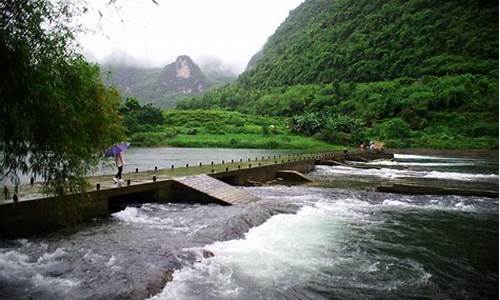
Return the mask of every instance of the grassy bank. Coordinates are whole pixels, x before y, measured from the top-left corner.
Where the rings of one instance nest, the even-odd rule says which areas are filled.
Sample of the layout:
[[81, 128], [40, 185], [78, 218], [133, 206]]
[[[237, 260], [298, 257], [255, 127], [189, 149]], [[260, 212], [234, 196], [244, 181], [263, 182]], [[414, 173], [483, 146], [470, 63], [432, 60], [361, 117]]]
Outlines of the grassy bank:
[[[162, 120], [159, 125], [134, 125], [128, 139], [136, 146], [212, 147], [219, 148], [241, 148], [286, 149], [330, 150], [341, 149], [348, 143], [328, 143], [321, 133], [316, 134], [312, 137], [299, 134], [292, 130], [290, 124], [293, 120], [283, 117], [244, 114], [236, 111], [210, 110], [169, 110], [161, 112]], [[478, 149], [498, 149], [498, 139], [492, 135], [497, 131], [498, 125], [488, 120], [488, 115], [479, 113], [449, 113], [439, 114], [432, 126], [420, 131], [413, 130], [404, 122], [398, 118], [379, 124], [371, 128], [365, 129], [360, 133], [358, 139], [377, 139], [383, 141], [387, 147], [398, 148], [455, 149], [459, 150]], [[481, 122], [475, 122], [474, 119], [481, 119]], [[484, 135], [478, 137], [473, 135]]]
[[137, 146], [160, 146], [193, 147], [240, 148], [286, 149], [304, 149], [313, 150], [342, 149], [340, 145], [333, 145], [311, 137], [300, 136], [290, 130], [286, 118], [254, 115], [246, 115], [241, 113], [218, 110], [169, 110], [163, 112], [164, 122], [162, 126], [154, 126], [142, 127], [141, 131], [131, 134], [130, 141]]
[[273, 149], [309, 149], [313, 150], [326, 149], [337, 149], [341, 147], [331, 145], [321, 141], [310, 138], [293, 135], [280, 134], [278, 135], [263, 136], [258, 134], [226, 134], [222, 135], [218, 134], [206, 134], [192, 135], [180, 134], [175, 137], [165, 140], [167, 145], [179, 147], [207, 147], [230, 148], [250, 148]]

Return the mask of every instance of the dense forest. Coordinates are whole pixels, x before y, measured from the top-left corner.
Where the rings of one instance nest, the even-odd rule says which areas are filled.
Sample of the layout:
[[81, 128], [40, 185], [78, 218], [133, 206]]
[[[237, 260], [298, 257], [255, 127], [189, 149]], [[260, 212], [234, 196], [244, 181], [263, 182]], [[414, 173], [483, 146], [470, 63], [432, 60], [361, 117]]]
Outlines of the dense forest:
[[473, 0], [447, 1], [412, 0], [408, 1], [308, 0], [295, 9], [268, 40], [261, 51], [253, 57], [246, 70], [235, 83], [208, 92], [204, 95], [182, 101], [177, 107], [181, 109], [214, 108], [233, 110], [248, 113], [288, 117], [291, 127], [298, 133], [314, 136], [331, 142], [355, 145], [366, 139], [378, 139], [393, 147], [468, 148], [498, 148], [498, 2]]

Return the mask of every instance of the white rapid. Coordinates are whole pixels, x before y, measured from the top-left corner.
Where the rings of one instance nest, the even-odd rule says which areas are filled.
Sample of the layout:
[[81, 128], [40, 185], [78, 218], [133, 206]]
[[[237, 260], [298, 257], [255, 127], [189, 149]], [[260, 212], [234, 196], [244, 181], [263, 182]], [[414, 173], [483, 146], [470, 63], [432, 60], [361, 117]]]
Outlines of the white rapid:
[[[214, 243], [206, 246], [202, 249], [212, 252], [215, 256], [204, 259], [200, 257], [198, 262], [174, 272], [172, 282], [168, 283], [162, 292], [150, 299], [255, 299], [286, 298], [293, 294], [298, 298], [307, 298], [307, 289], [311, 286], [320, 289], [334, 289], [340, 286], [352, 289], [374, 289], [381, 293], [399, 289], [418, 288], [426, 285], [432, 275], [418, 260], [410, 257], [396, 257], [389, 254], [372, 252], [366, 246], [376, 241], [375, 231], [387, 231], [386, 222], [395, 222], [386, 218], [387, 214], [397, 214], [409, 210], [417, 210], [418, 214], [432, 211], [485, 213], [489, 211], [488, 203], [484, 208], [483, 198], [467, 199], [463, 197], [407, 197], [382, 195], [375, 197], [369, 194], [358, 194], [326, 192], [322, 189], [286, 188], [252, 188], [251, 190], [269, 201], [276, 201], [276, 195], [280, 195], [281, 201], [301, 206], [297, 213], [275, 215], [263, 224], [253, 228], [240, 239]], [[403, 245], [383, 244], [389, 248], [399, 248]], [[317, 298], [322, 298], [320, 294], [312, 294]]]
[[316, 166], [315, 171], [311, 174], [316, 175], [330, 176], [339, 175], [357, 176], [374, 177], [378, 177], [386, 179], [394, 179], [410, 177], [419, 178], [445, 179], [449, 180], [472, 181], [498, 181], [498, 174], [480, 174], [456, 172], [436, 171], [424, 171], [404, 170], [388, 168], [372, 169], [365, 169], [352, 167], [338, 166], [323, 166]]

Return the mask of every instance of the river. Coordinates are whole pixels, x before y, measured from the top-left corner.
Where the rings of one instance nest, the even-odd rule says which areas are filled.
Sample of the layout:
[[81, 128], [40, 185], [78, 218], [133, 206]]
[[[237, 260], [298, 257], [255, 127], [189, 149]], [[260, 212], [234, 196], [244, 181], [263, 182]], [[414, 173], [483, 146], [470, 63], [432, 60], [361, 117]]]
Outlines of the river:
[[[454, 184], [474, 184], [498, 189], [498, 162], [478, 159], [398, 155], [394, 161], [380, 161], [372, 163], [379, 169], [317, 166], [310, 176], [316, 180], [315, 185], [250, 187], [244, 189], [261, 197], [261, 201], [247, 205], [223, 206], [211, 205], [163, 204], [133, 205], [106, 218], [70, 231], [62, 231], [33, 238], [0, 241], [0, 299], [146, 299], [349, 299], [374, 298], [498, 299], [498, 199], [476, 197], [384, 194], [371, 191], [372, 183], [393, 180], [423, 179]], [[345, 182], [353, 184], [351, 189], [339, 188]]]
[[[267, 149], [238, 149], [216, 148], [189, 148], [167, 147], [132, 147], [125, 152], [124, 156], [126, 164], [124, 168], [123, 172], [133, 172], [137, 169], [140, 171], [150, 171], [157, 167], [160, 169], [170, 168], [173, 164], [176, 167], [182, 167], [188, 164], [192, 166], [197, 165], [200, 163], [206, 165], [212, 162], [219, 163], [223, 160], [227, 162], [233, 160], [238, 162], [241, 158], [245, 161], [249, 158], [252, 160], [263, 157], [303, 153], [303, 151], [299, 150]], [[106, 158], [88, 175], [90, 176], [101, 175], [111, 175], [116, 173], [116, 166], [113, 158]], [[27, 184], [30, 182], [31, 174], [19, 174], [19, 184]], [[9, 186], [15, 185], [9, 179], [5, 178], [3, 184]], [[44, 179], [37, 176], [36, 181], [41, 181]]]

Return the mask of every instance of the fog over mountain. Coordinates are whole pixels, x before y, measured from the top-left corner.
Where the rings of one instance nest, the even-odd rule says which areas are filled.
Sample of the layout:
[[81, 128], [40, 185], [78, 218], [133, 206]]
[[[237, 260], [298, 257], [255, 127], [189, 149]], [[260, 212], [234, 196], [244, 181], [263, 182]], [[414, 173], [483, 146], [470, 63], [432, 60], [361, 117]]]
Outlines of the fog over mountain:
[[143, 61], [138, 60], [140, 59], [135, 58], [126, 52], [122, 50], [115, 50], [114, 52], [100, 60], [96, 60], [96, 62], [102, 65], [113, 66], [122, 66], [142, 68], [153, 68], [153, 66], [147, 64]]
[[198, 95], [211, 88], [224, 85], [235, 80], [237, 76], [236, 72], [231, 67], [226, 65], [219, 59], [211, 57], [205, 57], [201, 59], [202, 63], [199, 65], [187, 55], [180, 55], [174, 61], [169, 63], [162, 67], [148, 67], [126, 53], [117, 51], [105, 59], [101, 65], [103, 72], [103, 78], [108, 85], [112, 85], [119, 89], [123, 95], [136, 97], [140, 102], [149, 103], [162, 107], [173, 107], [179, 99], [186, 97]]
[[197, 0], [157, 0], [158, 5], [149, 0], [135, 1], [122, 0], [118, 1], [86, 0], [88, 11], [82, 18], [82, 22], [89, 30], [78, 38], [86, 56], [93, 61], [103, 64], [118, 63], [130, 66], [151, 67], [162, 67], [176, 59], [178, 55], [186, 54], [201, 65], [213, 65], [213, 57], [235, 73], [241, 73], [254, 53], [261, 49], [267, 39], [285, 19], [291, 10], [300, 4], [303, 0], [219, 0], [215, 1]]

